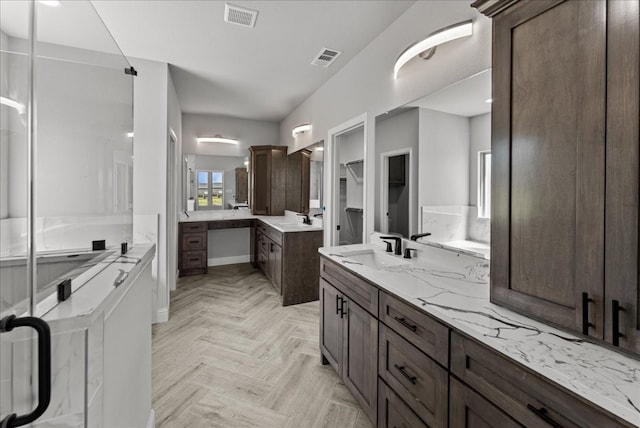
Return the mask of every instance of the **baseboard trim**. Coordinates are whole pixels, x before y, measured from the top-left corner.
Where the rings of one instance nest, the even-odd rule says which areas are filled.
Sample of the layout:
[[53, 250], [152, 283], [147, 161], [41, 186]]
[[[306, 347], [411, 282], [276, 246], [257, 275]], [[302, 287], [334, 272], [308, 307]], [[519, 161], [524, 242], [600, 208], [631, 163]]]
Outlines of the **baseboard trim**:
[[155, 413], [153, 408], [151, 408], [148, 421], [147, 424], [147, 428], [155, 428]]
[[154, 324], [167, 322], [169, 319], [169, 312], [167, 308], [161, 308], [163, 309], [158, 309], [155, 314], [155, 320], [152, 320]]
[[241, 255], [243, 256], [238, 256], [224, 257], [208, 259], [208, 266], [218, 266], [250, 262], [250, 255]]

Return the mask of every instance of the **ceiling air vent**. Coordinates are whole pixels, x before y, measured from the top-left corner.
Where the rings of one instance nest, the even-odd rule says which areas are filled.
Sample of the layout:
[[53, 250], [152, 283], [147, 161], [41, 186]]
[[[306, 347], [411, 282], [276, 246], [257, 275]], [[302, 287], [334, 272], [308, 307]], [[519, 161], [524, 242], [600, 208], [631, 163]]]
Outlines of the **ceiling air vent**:
[[258, 11], [239, 7], [225, 2], [225, 10], [224, 21], [230, 23], [240, 25], [246, 27], [254, 27], [258, 15]]
[[329, 67], [342, 52], [334, 49], [327, 48], [323, 48], [316, 56], [311, 63], [313, 65], [319, 66], [324, 68]]

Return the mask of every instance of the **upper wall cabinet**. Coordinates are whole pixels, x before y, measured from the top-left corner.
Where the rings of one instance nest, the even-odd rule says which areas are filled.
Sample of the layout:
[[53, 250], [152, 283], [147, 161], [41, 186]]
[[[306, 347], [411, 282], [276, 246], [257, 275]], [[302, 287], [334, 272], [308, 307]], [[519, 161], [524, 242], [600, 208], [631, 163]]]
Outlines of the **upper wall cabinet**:
[[491, 300], [521, 312], [640, 353], [639, 282], [638, 273], [639, 217], [638, 213], [640, 160], [638, 129], [639, 115], [639, 5], [637, 0], [584, 1], [572, 0], [507, 1], [479, 0], [473, 5], [493, 18], [492, 215]]
[[310, 161], [311, 151], [303, 149], [289, 155], [287, 163], [287, 174], [286, 209], [292, 211], [302, 213], [308, 213], [309, 209], [310, 191]]
[[253, 146], [249, 148], [250, 152], [250, 206], [254, 215], [284, 215], [286, 188], [287, 158], [287, 146]]

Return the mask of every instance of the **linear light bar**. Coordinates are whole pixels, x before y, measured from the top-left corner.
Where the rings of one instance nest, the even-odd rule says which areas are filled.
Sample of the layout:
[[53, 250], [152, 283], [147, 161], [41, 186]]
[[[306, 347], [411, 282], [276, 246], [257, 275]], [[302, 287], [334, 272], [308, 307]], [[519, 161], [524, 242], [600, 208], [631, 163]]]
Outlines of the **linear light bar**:
[[294, 137], [299, 133], [303, 133], [311, 130], [311, 125], [309, 124], [302, 124], [300, 125], [295, 127], [292, 131], [292, 136]]
[[62, 4], [61, 0], [39, 0], [40, 3], [44, 5], [54, 7], [58, 7], [62, 5]]
[[394, 78], [398, 79], [398, 74], [401, 68], [414, 57], [425, 51], [447, 42], [472, 35], [472, 20], [466, 21], [449, 26], [432, 33], [423, 40], [412, 45], [402, 52], [395, 63], [394, 70]]
[[220, 136], [216, 136], [214, 137], [197, 137], [197, 142], [200, 143], [213, 143], [234, 144], [238, 144], [238, 140], [237, 139], [225, 138]]
[[22, 104], [14, 100], [8, 98], [2, 97], [0, 97], [0, 104], [13, 108], [17, 110], [19, 114], [23, 114], [25, 111], [25, 106]]

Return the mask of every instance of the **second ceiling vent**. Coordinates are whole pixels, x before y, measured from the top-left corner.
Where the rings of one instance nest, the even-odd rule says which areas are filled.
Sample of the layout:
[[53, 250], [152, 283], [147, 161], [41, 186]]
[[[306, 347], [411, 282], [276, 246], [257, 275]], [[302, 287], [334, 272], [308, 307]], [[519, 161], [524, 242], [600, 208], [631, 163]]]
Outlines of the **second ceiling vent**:
[[312, 61], [311, 64], [314, 65], [326, 68], [329, 67], [342, 52], [334, 49], [326, 48], [322, 48], [320, 51]]
[[242, 26], [251, 28], [255, 26], [256, 18], [257, 20], [258, 11], [239, 7], [225, 2], [225, 8], [224, 21], [230, 23]]

